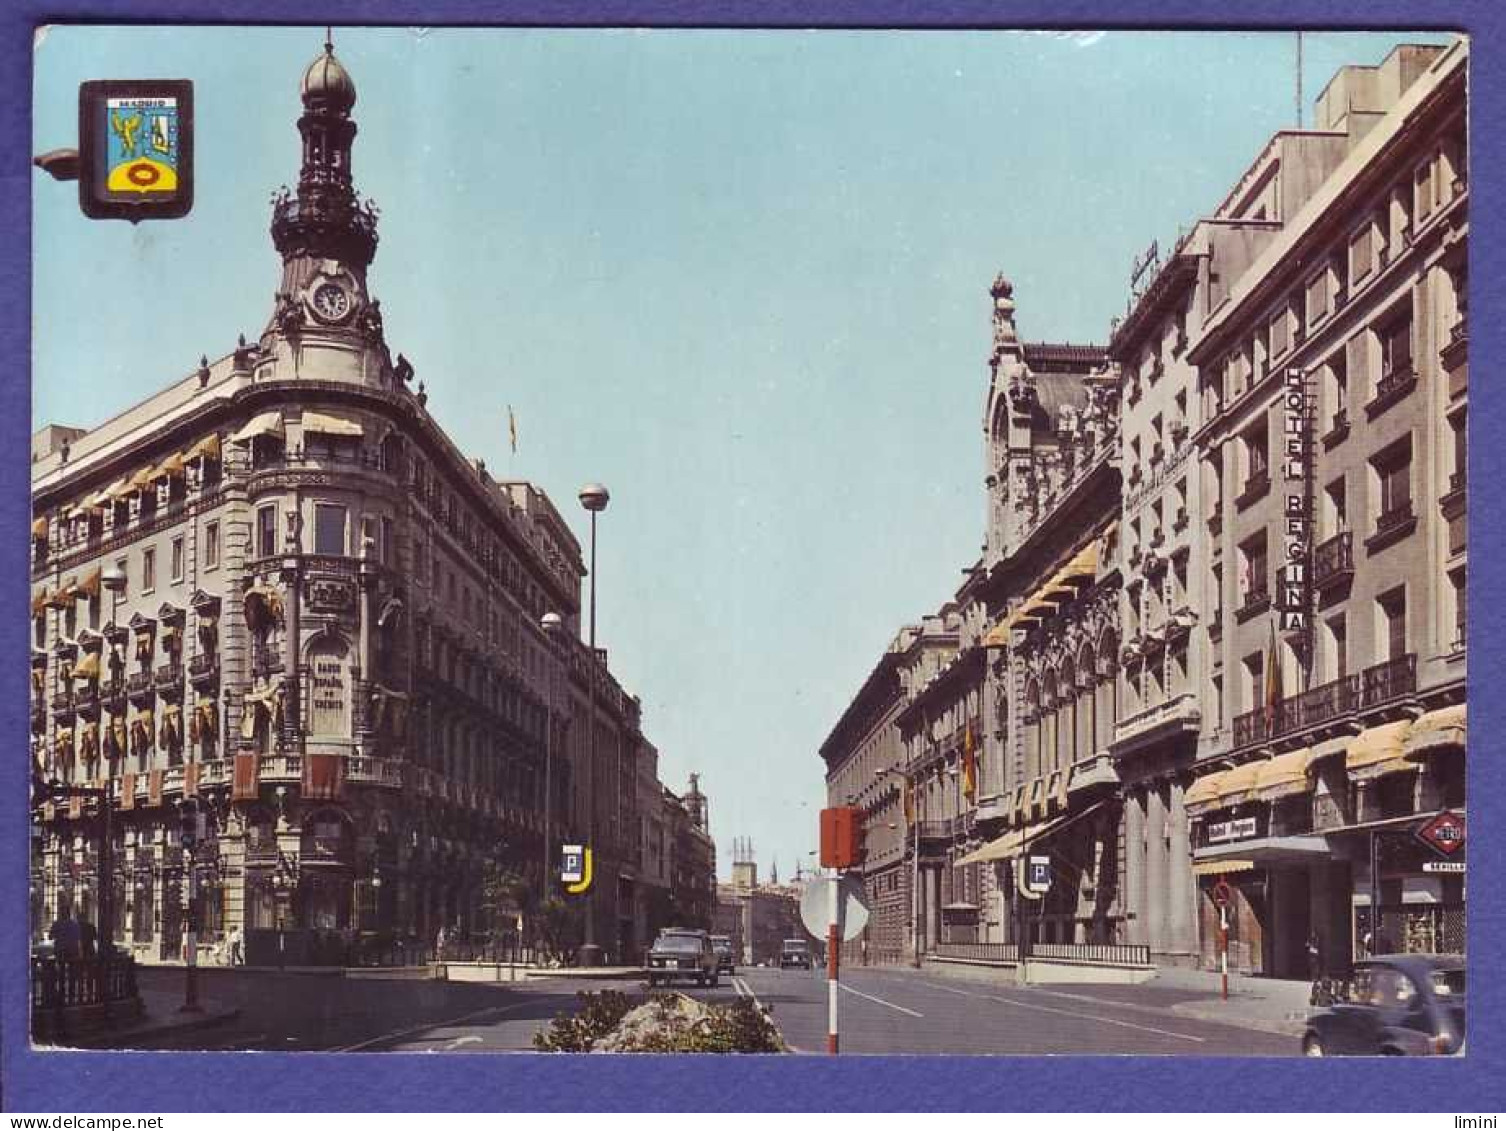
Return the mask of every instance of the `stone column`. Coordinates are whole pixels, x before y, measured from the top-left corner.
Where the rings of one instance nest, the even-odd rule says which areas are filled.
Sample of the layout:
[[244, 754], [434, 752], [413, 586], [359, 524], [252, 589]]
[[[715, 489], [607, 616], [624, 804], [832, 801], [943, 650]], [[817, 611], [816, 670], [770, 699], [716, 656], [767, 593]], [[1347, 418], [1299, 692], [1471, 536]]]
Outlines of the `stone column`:
[[1126, 888], [1123, 900], [1124, 913], [1127, 917], [1127, 935], [1129, 942], [1138, 944], [1146, 942], [1146, 887], [1145, 864], [1145, 816], [1144, 801], [1137, 789], [1132, 788], [1125, 794], [1123, 814]]
[[1188, 818], [1184, 804], [1184, 787], [1181, 781], [1173, 779], [1170, 784], [1169, 913], [1170, 926], [1169, 949], [1176, 953], [1190, 955], [1196, 949], [1195, 898], [1195, 878], [1192, 873]]
[[1167, 951], [1168, 933], [1167, 901], [1169, 884], [1167, 843], [1165, 835], [1167, 812], [1162, 783], [1156, 782], [1149, 787], [1147, 794], [1146, 827], [1146, 938], [1153, 954]]

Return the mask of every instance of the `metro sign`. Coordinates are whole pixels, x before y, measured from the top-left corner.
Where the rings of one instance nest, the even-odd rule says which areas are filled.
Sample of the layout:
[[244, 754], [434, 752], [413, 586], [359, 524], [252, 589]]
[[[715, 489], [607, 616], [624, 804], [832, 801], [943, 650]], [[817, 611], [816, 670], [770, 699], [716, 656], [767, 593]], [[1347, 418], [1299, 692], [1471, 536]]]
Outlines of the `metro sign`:
[[1443, 812], [1432, 818], [1416, 831], [1416, 836], [1436, 851], [1445, 855], [1451, 855], [1465, 844], [1466, 828], [1464, 817], [1452, 812]]

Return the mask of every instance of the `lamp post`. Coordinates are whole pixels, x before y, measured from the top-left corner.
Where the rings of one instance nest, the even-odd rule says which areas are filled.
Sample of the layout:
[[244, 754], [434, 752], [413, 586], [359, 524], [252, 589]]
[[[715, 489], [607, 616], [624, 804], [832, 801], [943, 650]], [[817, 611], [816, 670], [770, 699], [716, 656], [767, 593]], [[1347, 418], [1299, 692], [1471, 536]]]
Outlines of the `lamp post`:
[[[589, 483], [581, 489], [578, 496], [582, 505], [590, 514], [589, 590], [588, 681], [588, 771], [586, 775], [586, 846], [594, 851], [595, 811], [596, 739], [597, 728], [596, 703], [598, 653], [596, 649], [596, 597], [597, 581], [596, 548], [597, 515], [607, 507], [610, 497], [607, 488], [599, 483]], [[584, 912], [584, 941], [578, 953], [578, 963], [582, 966], [601, 965], [602, 951], [596, 941], [595, 922], [595, 892], [587, 891]]]
[[558, 613], [550, 611], [542, 615], [540, 623], [551, 650], [546, 699], [545, 767], [543, 809], [542, 863], [539, 893], [540, 914], [549, 888], [552, 863], [552, 811], [553, 807], [552, 758], [555, 701], [556, 659], [554, 652], [564, 621]]

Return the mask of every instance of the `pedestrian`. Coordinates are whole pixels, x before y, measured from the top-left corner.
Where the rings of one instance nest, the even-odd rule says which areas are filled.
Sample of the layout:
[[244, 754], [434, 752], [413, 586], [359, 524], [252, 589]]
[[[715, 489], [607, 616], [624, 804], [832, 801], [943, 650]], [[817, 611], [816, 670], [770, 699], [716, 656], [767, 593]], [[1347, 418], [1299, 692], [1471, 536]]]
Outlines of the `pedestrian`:
[[1321, 956], [1321, 942], [1315, 930], [1308, 937], [1306, 947], [1310, 981], [1316, 982], [1322, 977], [1323, 971]]
[[75, 916], [71, 915], [62, 922], [62, 935], [59, 946], [61, 956], [70, 960], [75, 960], [79, 958], [81, 953], [81, 931], [79, 922]]
[[95, 958], [97, 938], [97, 931], [93, 923], [87, 919], [83, 919], [79, 925], [80, 937], [80, 954], [85, 959]]
[[234, 966], [244, 964], [243, 945], [243, 936], [241, 928], [238, 924], [231, 928], [228, 938], [229, 946], [229, 965]]
[[446, 931], [445, 927], [442, 923], [437, 931], [435, 945], [435, 956], [436, 960], [443, 961], [446, 942]]

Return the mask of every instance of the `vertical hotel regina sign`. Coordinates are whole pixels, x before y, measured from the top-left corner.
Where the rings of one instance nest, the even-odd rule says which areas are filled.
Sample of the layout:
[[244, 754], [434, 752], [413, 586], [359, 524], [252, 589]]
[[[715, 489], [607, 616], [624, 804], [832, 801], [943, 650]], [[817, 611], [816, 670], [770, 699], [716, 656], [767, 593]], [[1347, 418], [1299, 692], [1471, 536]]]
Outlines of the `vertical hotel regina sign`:
[[1285, 373], [1282, 396], [1282, 553], [1276, 610], [1281, 633], [1299, 636], [1305, 646], [1310, 641], [1312, 612], [1312, 556], [1314, 525], [1312, 443], [1313, 399], [1310, 380], [1303, 370], [1289, 367]]

